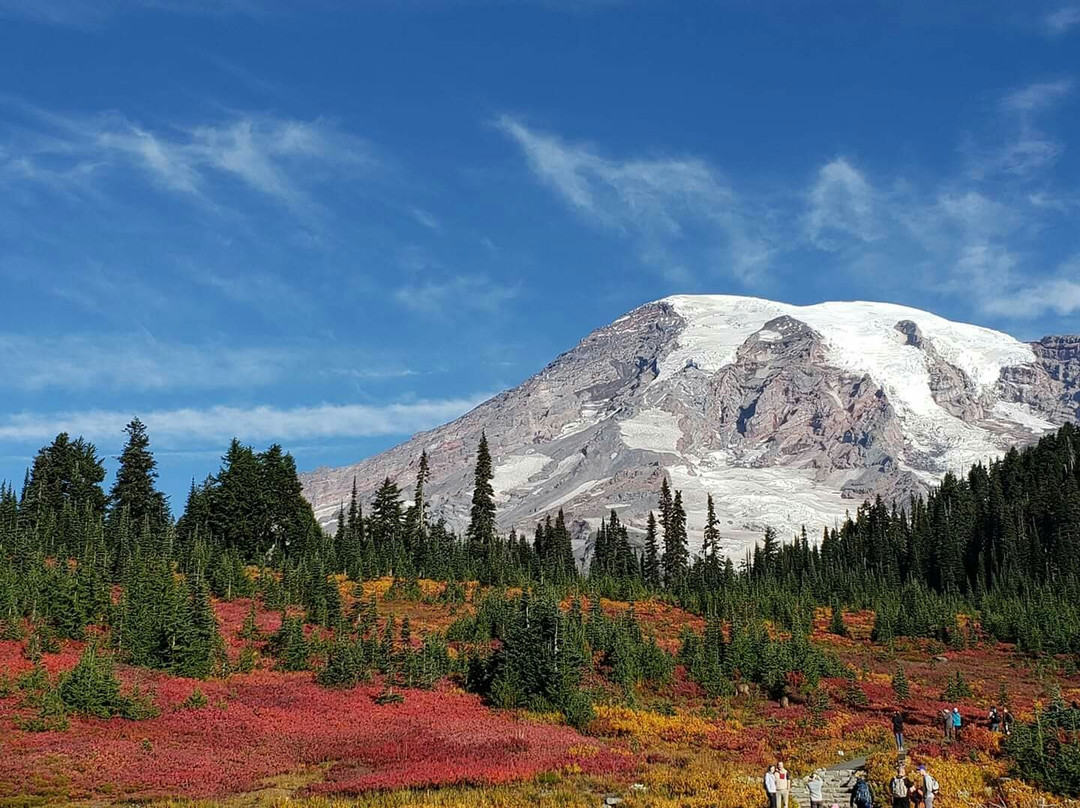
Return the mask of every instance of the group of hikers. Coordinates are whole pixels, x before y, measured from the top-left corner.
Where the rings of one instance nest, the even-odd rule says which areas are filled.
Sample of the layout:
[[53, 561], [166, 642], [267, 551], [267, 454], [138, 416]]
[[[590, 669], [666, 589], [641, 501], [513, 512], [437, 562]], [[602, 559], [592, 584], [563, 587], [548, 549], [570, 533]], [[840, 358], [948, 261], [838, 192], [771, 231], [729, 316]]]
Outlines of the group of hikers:
[[[891, 808], [932, 808], [940, 787], [938, 782], [923, 764], [918, 766], [914, 777], [909, 777], [904, 766], [900, 765], [888, 785]], [[770, 808], [789, 808], [792, 777], [781, 761], [768, 767], [763, 783]], [[874, 808], [874, 791], [864, 773], [860, 772], [850, 789], [849, 808]], [[940, 714], [945, 741], [954, 741], [960, 738], [964, 724], [959, 708], [944, 708]], [[826, 808], [824, 801], [825, 770], [819, 768], [804, 781], [809, 794], [810, 808]], [[989, 710], [986, 721], [990, 732], [1012, 734], [1013, 716], [1007, 707], [1001, 710], [996, 705]], [[905, 748], [904, 731], [904, 715], [896, 710], [890, 719], [897, 750], [902, 752]], [[836, 803], [827, 808], [841, 808]]]
[[[964, 725], [964, 722], [958, 707], [941, 709], [940, 716], [943, 736], [946, 741], [954, 741], [960, 739]], [[1006, 736], [1012, 733], [1014, 718], [1007, 706], [1000, 711], [996, 705], [989, 710], [986, 720], [987, 728], [994, 733], [1003, 732]], [[898, 711], [892, 714], [892, 729], [897, 750], [904, 750], [904, 716]]]
[[[939, 783], [928, 770], [925, 764], [919, 764], [914, 778], [908, 777], [904, 766], [898, 767], [896, 774], [890, 779], [889, 792], [892, 808], [932, 808], [940, 789]], [[873, 796], [866, 779], [863, 775], [859, 781], [866, 784], [866, 796], [861, 802], [857, 793], [858, 783], [853, 791], [851, 805], [857, 808], [873, 808]]]
[[[942, 726], [943, 736], [946, 741], [955, 741], [961, 738], [964, 722], [958, 708], [954, 706], [951, 710], [947, 708], [941, 709], [940, 718]], [[994, 733], [1003, 732], [1007, 735], [1012, 733], [1013, 716], [1007, 707], [1000, 711], [995, 705], [989, 711], [986, 721], [988, 729]]]
[[[925, 765], [919, 765], [914, 779], [908, 777], [903, 766], [899, 767], [889, 786], [892, 808], [932, 808], [940, 787], [938, 781], [930, 774]], [[764, 778], [764, 786], [768, 800], [769, 808], [790, 808], [791, 776], [782, 762], [769, 766]], [[850, 791], [849, 808], [871, 808], [875, 805], [873, 790], [864, 772], [859, 772]], [[817, 769], [804, 782], [809, 794], [810, 808], [824, 808], [825, 769]], [[841, 808], [835, 802], [830, 808]]]

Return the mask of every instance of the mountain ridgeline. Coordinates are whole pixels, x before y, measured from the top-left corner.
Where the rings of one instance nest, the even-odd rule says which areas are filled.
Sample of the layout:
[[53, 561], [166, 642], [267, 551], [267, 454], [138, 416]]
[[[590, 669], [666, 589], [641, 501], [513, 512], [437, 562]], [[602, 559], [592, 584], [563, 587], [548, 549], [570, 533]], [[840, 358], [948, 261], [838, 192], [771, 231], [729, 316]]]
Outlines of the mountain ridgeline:
[[723, 296], [676, 296], [648, 304], [595, 331], [534, 376], [457, 419], [357, 465], [302, 474], [304, 492], [322, 525], [331, 525], [356, 486], [360, 499], [369, 500], [388, 477], [409, 497], [422, 453], [429, 457], [424, 498], [432, 513], [460, 532], [469, 524], [473, 453], [483, 433], [490, 447], [499, 528], [531, 530], [537, 521], [565, 512], [579, 563], [591, 551], [587, 539], [614, 508], [636, 547], [644, 546], [649, 512], [657, 510], [662, 479], [681, 492], [695, 552], [707, 520], [709, 494], [721, 533], [718, 550], [739, 560], [769, 526], [782, 535], [837, 526], [860, 501], [880, 495], [888, 505], [928, 491], [948, 473], [965, 474], [969, 467], [1034, 441], [1080, 415], [1080, 336], [1053, 336], [1031, 344], [989, 329], [953, 322], [923, 311], [891, 304], [852, 302], [796, 306], [752, 298]]

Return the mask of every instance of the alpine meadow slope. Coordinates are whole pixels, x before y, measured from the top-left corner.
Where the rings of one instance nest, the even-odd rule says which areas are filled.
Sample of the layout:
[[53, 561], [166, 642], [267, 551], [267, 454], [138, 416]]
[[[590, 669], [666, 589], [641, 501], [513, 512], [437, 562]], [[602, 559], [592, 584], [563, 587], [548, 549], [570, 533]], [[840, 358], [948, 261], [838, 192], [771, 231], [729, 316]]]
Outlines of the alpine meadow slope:
[[726, 553], [739, 556], [769, 525], [785, 537], [805, 526], [813, 538], [869, 496], [900, 501], [955, 472], [1036, 438], [1080, 415], [1080, 336], [1050, 336], [1031, 344], [987, 328], [953, 322], [921, 310], [886, 303], [832, 302], [800, 307], [746, 296], [672, 296], [644, 305], [591, 334], [519, 386], [495, 396], [458, 419], [354, 465], [302, 474], [303, 489], [322, 524], [330, 524], [349, 499], [354, 481], [365, 503], [385, 477], [396, 481], [408, 494], [422, 450], [427, 452], [432, 470], [427, 496], [433, 514], [459, 530], [467, 523], [475, 448], [483, 431], [491, 446], [500, 527], [531, 531], [536, 522], [563, 509], [576, 528], [578, 557], [588, 554], [584, 536], [612, 508], [633, 528], [642, 529], [664, 476], [683, 492], [691, 534], [700, 537], [707, 493], [714, 495]]

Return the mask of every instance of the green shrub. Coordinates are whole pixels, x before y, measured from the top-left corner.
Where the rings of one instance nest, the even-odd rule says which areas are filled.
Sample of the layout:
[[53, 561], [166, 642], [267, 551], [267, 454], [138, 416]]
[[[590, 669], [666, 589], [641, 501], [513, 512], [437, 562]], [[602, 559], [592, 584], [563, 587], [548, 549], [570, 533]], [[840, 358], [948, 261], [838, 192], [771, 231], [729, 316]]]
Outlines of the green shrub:
[[842, 637], [848, 637], [849, 633], [843, 619], [843, 610], [838, 602], [834, 602], [831, 608], [831, 615], [828, 629], [831, 634]]
[[200, 688], [195, 688], [183, 702], [179, 705], [178, 709], [182, 710], [187, 709], [201, 709], [207, 707], [209, 702], [206, 696]]
[[252, 598], [249, 610], [239, 631], [238, 636], [243, 639], [252, 640], [257, 640], [261, 638], [261, 632], [258, 627], [257, 620], [256, 603], [256, 599]]
[[1037, 713], [1033, 721], [1016, 724], [1004, 745], [1005, 752], [1011, 758], [1013, 773], [1044, 790], [1068, 797], [1080, 797], [1080, 709], [1068, 706], [1059, 697], [1046, 709]]
[[819, 729], [825, 727], [827, 723], [827, 711], [830, 705], [830, 701], [827, 693], [824, 688], [818, 687], [811, 692], [807, 700], [807, 707], [810, 714], [810, 722], [813, 727]]
[[362, 674], [367, 672], [362, 669], [362, 661], [359, 657], [355, 643], [345, 634], [335, 639], [331, 645], [325, 664], [321, 667], [316, 675], [316, 682], [325, 687], [351, 688], [358, 684]]
[[405, 699], [404, 695], [396, 692], [391, 688], [386, 688], [375, 697], [374, 702], [379, 705], [387, 705], [404, 703]]
[[903, 701], [907, 701], [911, 696], [909, 683], [907, 679], [903, 666], [898, 666], [895, 674], [892, 679], [892, 689], [898, 700]]
[[972, 690], [970, 686], [963, 677], [960, 671], [957, 671], [954, 677], [950, 679], [942, 695], [941, 701], [952, 702], [958, 702], [963, 700], [972, 698], [973, 694]]
[[41, 693], [38, 699], [38, 709], [37, 714], [31, 717], [18, 717], [15, 723], [18, 728], [28, 732], [63, 731], [69, 729], [69, 722], [64, 703], [57, 689], [50, 687]]
[[311, 651], [303, 629], [304, 621], [300, 616], [283, 616], [282, 625], [272, 640], [271, 646], [277, 657], [281, 669], [287, 671], [301, 671], [310, 669], [310, 661]]
[[588, 694], [581, 691], [575, 691], [562, 699], [562, 711], [567, 724], [583, 732], [594, 717], [593, 704]]
[[134, 720], [149, 718], [157, 714], [149, 697], [135, 689], [130, 695], [122, 695], [119, 681], [116, 677], [111, 658], [100, 653], [95, 642], [87, 646], [75, 667], [61, 677], [57, 690], [64, 705], [70, 712], [104, 718], [118, 716]]
[[861, 708], [869, 705], [869, 700], [865, 692], [860, 685], [857, 679], [855, 672], [850, 670], [845, 677], [844, 701], [850, 706], [856, 708]]
[[250, 673], [255, 669], [257, 660], [257, 654], [254, 648], [250, 646], [245, 646], [240, 653], [235, 668], [237, 673]]

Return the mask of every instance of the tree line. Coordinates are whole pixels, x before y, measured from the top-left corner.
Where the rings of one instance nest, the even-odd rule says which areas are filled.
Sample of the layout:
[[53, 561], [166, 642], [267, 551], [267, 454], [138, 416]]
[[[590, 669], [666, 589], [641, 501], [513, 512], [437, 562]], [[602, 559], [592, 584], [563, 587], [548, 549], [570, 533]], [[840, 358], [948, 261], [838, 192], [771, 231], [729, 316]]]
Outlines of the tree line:
[[303, 606], [314, 622], [331, 625], [337, 608], [331, 576], [342, 575], [356, 581], [389, 575], [404, 580], [423, 578], [499, 586], [536, 587], [630, 600], [664, 596], [702, 615], [731, 622], [752, 613], [794, 628], [817, 606], [873, 608], [877, 614], [876, 637], [931, 636], [960, 645], [973, 639], [958, 627], [957, 612], [978, 613], [983, 632], [1033, 651], [1080, 652], [1080, 471], [1076, 427], [1068, 425], [1032, 446], [970, 469], [966, 476], [946, 475], [940, 487], [904, 503], [866, 502], [840, 524], [824, 529], [819, 542], [811, 542], [806, 531], [784, 542], [772, 531], [737, 565], [719, 552], [722, 538], [711, 495], [704, 528], [691, 544], [681, 492], [662, 480], [656, 513], [649, 513], [643, 536], [632, 534], [614, 509], [590, 535], [588, 566], [579, 565], [564, 512], [540, 520], [530, 533], [497, 530], [492, 459], [486, 436], [478, 441], [469, 524], [461, 536], [430, 513], [426, 493], [431, 478], [427, 455], [420, 455], [410, 503], [394, 480], [386, 479], [366, 504], [355, 490], [330, 531], [322, 530], [301, 491], [293, 458], [277, 444], [261, 452], [232, 440], [217, 472], [192, 486], [179, 519], [173, 520], [168, 500], [157, 488], [157, 471], [146, 427], [137, 418], [129, 424], [115, 479], [106, 492], [104, 464], [91, 443], [62, 434], [38, 452], [20, 490], [0, 484], [0, 621], [11, 627], [19, 618], [44, 619], [63, 636], [78, 637], [90, 623], [112, 625], [119, 648], [135, 662], [201, 675], [214, 668], [215, 645], [209, 600], [253, 593], [251, 566], [275, 571], [272, 599]]

